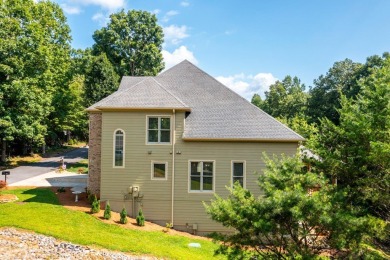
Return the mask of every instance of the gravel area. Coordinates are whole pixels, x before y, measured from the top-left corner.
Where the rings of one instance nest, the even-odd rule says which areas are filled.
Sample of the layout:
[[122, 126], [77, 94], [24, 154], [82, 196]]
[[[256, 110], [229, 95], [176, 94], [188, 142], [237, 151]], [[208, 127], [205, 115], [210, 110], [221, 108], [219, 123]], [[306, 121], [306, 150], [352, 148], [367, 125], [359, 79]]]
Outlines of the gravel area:
[[102, 249], [94, 249], [87, 246], [76, 245], [68, 242], [60, 241], [52, 237], [19, 230], [12, 228], [4, 228], [0, 230], [0, 253], [1, 259], [57, 259], [89, 259], [93, 260], [98, 259], [128, 260], [139, 259], [158, 259], [156, 258], [141, 256], [135, 256]]

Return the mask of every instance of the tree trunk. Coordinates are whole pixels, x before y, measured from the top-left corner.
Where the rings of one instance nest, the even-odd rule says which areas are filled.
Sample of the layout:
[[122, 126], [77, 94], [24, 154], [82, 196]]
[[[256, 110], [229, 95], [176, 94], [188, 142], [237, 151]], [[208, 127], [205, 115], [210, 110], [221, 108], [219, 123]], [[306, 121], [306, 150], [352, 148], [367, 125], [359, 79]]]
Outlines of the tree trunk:
[[45, 154], [46, 152], [46, 147], [45, 143], [43, 143], [42, 148], [42, 154]]
[[6, 162], [6, 142], [4, 139], [2, 142], [2, 147], [1, 160], [2, 162]]

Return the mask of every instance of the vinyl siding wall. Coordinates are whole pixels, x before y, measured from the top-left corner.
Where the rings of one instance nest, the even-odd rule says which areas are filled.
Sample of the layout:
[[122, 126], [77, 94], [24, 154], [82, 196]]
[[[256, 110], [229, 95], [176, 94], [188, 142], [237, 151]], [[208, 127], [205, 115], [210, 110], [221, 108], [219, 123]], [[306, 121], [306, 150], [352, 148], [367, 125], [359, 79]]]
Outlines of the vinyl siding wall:
[[[132, 200], [127, 197], [128, 186], [139, 185], [142, 199], [135, 203], [135, 213], [141, 205], [146, 219], [164, 225], [171, 220], [171, 194], [173, 150], [173, 145], [146, 145], [146, 138], [147, 116], [172, 116], [171, 123], [173, 124], [172, 112], [103, 112], [102, 129], [102, 164], [101, 187], [101, 200], [109, 200], [113, 210], [118, 211], [125, 205], [130, 215], [133, 215], [132, 208]], [[196, 142], [182, 141], [181, 137], [184, 129], [184, 112], [176, 112], [175, 177], [174, 216], [173, 220], [175, 228], [183, 230], [192, 231], [192, 224], [198, 224], [198, 233], [206, 233], [214, 231], [227, 231], [223, 227], [209, 219], [201, 201], [209, 202], [213, 197], [213, 192], [205, 193], [189, 192], [189, 161], [214, 161], [214, 192], [224, 197], [228, 195], [225, 185], [231, 185], [231, 170], [232, 161], [246, 161], [246, 187], [259, 196], [260, 192], [257, 182], [257, 178], [264, 168], [264, 164], [262, 160], [262, 153], [265, 152], [270, 155], [283, 153], [289, 155], [295, 154], [297, 147], [297, 143], [271, 143], [237, 142]], [[116, 129], [122, 129], [125, 133], [125, 168], [113, 168], [113, 134]], [[151, 180], [151, 161], [168, 162], [168, 175], [167, 180]]]

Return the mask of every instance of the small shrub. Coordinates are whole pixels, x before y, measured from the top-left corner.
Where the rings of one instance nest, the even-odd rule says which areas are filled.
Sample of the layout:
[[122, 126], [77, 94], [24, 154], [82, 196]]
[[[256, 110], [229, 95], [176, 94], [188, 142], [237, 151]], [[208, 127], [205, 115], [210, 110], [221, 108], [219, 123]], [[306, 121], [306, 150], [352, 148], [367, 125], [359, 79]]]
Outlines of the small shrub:
[[1, 180], [0, 181], [0, 189], [2, 189], [6, 187], [7, 185], [7, 183], [5, 181]]
[[125, 224], [126, 224], [128, 220], [127, 219], [127, 212], [124, 206], [122, 210], [120, 213], [120, 223]]
[[136, 216], [136, 221], [138, 226], [144, 226], [145, 224], [144, 225], [145, 220], [142, 210], [143, 209], [140, 209], [137, 218]]
[[111, 209], [109, 203], [109, 201], [107, 201], [105, 208], [104, 215], [104, 219], [105, 219], [109, 220], [111, 217]]
[[97, 196], [91, 193], [87, 193], [88, 195], [87, 196], [88, 202], [92, 205], [93, 202], [95, 197]]
[[94, 195], [94, 199], [92, 203], [92, 205], [91, 212], [94, 213], [98, 213], [100, 210], [100, 201], [98, 200], [97, 199], [96, 195]]
[[166, 223], [165, 229], [162, 231], [166, 233], [170, 231], [169, 230], [173, 228], [173, 224], [170, 222], [168, 223]]

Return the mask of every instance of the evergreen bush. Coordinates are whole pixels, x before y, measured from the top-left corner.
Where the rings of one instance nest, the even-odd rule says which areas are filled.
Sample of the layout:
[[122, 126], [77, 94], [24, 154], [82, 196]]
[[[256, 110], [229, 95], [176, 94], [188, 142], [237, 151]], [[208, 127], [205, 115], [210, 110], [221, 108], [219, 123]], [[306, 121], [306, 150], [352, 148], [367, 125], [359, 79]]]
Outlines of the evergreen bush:
[[127, 212], [124, 206], [122, 210], [120, 213], [120, 223], [125, 224], [126, 224], [128, 220], [127, 219]]
[[98, 213], [100, 210], [100, 201], [98, 200], [97, 199], [96, 195], [94, 195], [94, 199], [92, 203], [92, 205], [91, 212], [94, 213]]
[[104, 219], [105, 219], [109, 220], [111, 217], [111, 209], [109, 203], [109, 201], [107, 201], [105, 208], [104, 215]]
[[136, 216], [136, 221], [138, 226], [144, 226], [145, 219], [143, 214], [142, 209], [140, 209], [137, 218]]

